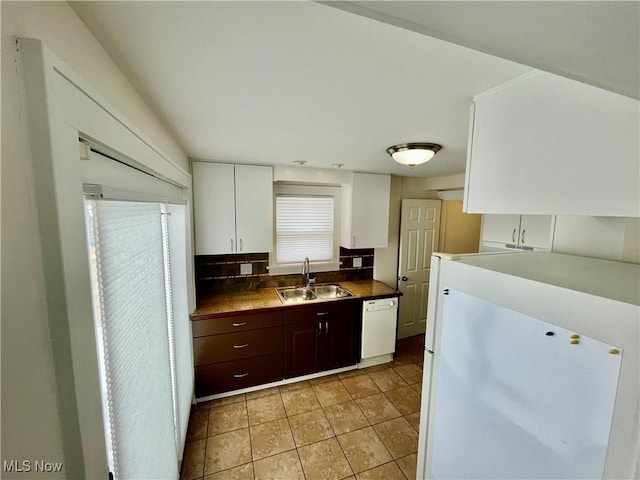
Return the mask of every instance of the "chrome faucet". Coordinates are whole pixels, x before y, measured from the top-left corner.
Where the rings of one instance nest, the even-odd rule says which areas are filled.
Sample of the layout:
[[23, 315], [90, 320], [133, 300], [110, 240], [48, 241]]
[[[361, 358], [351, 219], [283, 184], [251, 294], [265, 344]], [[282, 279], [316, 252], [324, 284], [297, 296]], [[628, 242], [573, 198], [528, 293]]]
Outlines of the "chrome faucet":
[[310, 278], [310, 273], [309, 258], [307, 257], [306, 256], [303, 262], [302, 273], [305, 277], [305, 288], [309, 288], [310, 284], [315, 283], [315, 279]]

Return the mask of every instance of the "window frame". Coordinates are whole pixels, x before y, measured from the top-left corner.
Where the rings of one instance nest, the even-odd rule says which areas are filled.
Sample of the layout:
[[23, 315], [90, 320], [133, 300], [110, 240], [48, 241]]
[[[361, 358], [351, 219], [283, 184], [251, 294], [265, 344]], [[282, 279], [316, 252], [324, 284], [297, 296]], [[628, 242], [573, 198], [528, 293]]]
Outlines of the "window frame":
[[276, 227], [277, 221], [276, 199], [277, 195], [328, 196], [333, 197], [334, 201], [333, 230], [333, 252], [331, 261], [321, 262], [310, 262], [310, 272], [320, 272], [337, 271], [340, 267], [340, 253], [341, 197], [341, 188], [338, 186], [328, 186], [281, 184], [275, 183], [273, 195], [273, 210], [274, 214], [273, 221], [274, 225], [273, 232], [273, 251], [269, 252], [269, 265], [268, 269], [269, 275], [298, 274], [302, 272], [302, 262], [298, 263], [278, 264], [276, 255], [277, 247], [277, 232]]

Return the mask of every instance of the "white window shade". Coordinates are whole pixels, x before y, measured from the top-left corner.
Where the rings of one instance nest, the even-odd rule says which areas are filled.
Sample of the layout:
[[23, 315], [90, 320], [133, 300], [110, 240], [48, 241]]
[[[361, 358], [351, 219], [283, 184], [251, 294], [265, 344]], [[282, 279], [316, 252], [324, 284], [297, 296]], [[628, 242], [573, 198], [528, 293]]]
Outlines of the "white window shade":
[[109, 461], [116, 479], [153, 478], [178, 478], [178, 466], [170, 368], [170, 351], [167, 324], [167, 311], [160, 203], [150, 203], [97, 200], [86, 202], [87, 222], [92, 272], [97, 342], [101, 359], [101, 381]]
[[164, 233], [166, 289], [167, 293], [168, 329], [170, 344], [172, 372], [172, 383], [174, 406], [174, 419], [176, 430], [176, 444], [178, 448], [178, 456], [182, 458], [183, 448], [185, 443], [193, 390], [194, 377], [191, 328], [188, 309], [187, 274], [186, 263], [187, 259], [186, 242], [186, 213], [187, 207], [183, 205], [165, 204], [163, 208], [163, 227]]
[[276, 195], [276, 261], [278, 265], [300, 263], [307, 257], [313, 262], [330, 262], [334, 260], [334, 198], [330, 196], [292, 195]]

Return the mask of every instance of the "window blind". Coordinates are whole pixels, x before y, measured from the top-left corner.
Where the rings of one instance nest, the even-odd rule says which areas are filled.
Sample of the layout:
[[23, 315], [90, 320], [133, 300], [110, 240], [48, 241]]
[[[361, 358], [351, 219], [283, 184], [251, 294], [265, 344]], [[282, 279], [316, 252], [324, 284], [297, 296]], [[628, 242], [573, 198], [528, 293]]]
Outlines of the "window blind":
[[178, 478], [178, 472], [172, 391], [165, 283], [161, 207], [159, 203], [153, 203], [95, 200], [85, 200], [89, 249], [92, 271], [96, 333], [99, 347], [103, 404], [109, 463], [115, 478], [127, 479], [150, 478]]
[[334, 198], [330, 196], [296, 195], [276, 195], [276, 260], [277, 264], [301, 263], [306, 256], [313, 262], [333, 261], [334, 247]]
[[174, 416], [176, 435], [176, 443], [178, 455], [181, 460], [185, 443], [193, 390], [193, 378], [194, 374], [192, 358], [191, 339], [191, 332], [188, 308], [187, 276], [186, 261], [187, 257], [186, 244], [186, 205], [163, 204], [162, 208], [163, 214], [163, 235], [165, 254], [165, 282], [167, 293], [168, 333], [169, 337]]

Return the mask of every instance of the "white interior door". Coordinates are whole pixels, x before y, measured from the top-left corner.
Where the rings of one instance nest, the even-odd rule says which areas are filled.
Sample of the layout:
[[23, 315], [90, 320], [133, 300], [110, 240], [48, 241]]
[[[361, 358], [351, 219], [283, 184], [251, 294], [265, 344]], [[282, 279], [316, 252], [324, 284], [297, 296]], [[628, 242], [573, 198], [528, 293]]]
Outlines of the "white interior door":
[[403, 294], [399, 303], [399, 312], [398, 339], [425, 333], [431, 254], [438, 249], [441, 200], [409, 199], [402, 199], [399, 268], [399, 289]]

